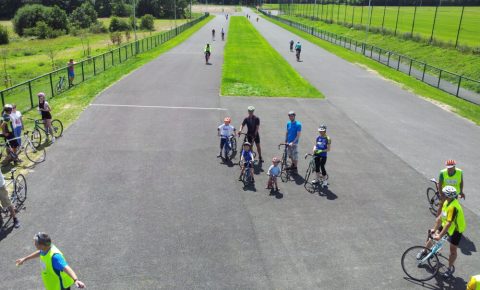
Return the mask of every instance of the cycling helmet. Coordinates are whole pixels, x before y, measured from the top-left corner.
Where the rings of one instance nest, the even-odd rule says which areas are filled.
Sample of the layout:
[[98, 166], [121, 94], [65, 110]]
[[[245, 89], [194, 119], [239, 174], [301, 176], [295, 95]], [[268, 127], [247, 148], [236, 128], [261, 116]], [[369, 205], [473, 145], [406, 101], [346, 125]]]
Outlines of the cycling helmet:
[[243, 143], [243, 145], [251, 146], [252, 145], [248, 142], [244, 142], [246, 143]]
[[455, 198], [457, 197], [457, 193], [455, 187], [451, 186], [447, 186], [443, 187], [442, 191], [448, 199], [449, 198]]
[[290, 115], [296, 116], [296, 113], [293, 111], [289, 111], [288, 114], [288, 116], [292, 116]]
[[273, 163], [277, 163], [281, 161], [276, 157], [273, 157], [272, 161]]
[[225, 117], [224, 120], [224, 122], [226, 122], [230, 123], [231, 122], [231, 118], [229, 117]]
[[445, 162], [446, 167], [448, 168], [452, 168], [456, 166], [456, 161], [452, 159], [448, 160]]
[[35, 234], [34, 239], [35, 243], [40, 244], [38, 245], [50, 246], [51, 244], [51, 239], [48, 234], [47, 234], [43, 232], [37, 232], [39, 233]]
[[39, 97], [45, 97], [45, 93], [41, 92], [36, 95]]
[[249, 112], [251, 112], [255, 111], [255, 107], [253, 106], [249, 106], [248, 109]]
[[318, 131], [321, 132], [323, 131], [324, 133], [327, 129], [327, 126], [323, 124], [319, 126]]
[[13, 106], [9, 104], [7, 104], [4, 106], [4, 110], [12, 110], [13, 108]]

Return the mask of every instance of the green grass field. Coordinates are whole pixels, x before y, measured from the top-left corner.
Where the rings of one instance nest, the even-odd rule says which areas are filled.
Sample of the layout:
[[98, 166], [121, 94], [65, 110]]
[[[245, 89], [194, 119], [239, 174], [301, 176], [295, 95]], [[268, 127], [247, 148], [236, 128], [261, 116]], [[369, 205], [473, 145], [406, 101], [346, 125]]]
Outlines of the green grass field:
[[[52, 65], [49, 57], [47, 54], [50, 49], [56, 51], [55, 63], [58, 68], [66, 65], [68, 59], [72, 58], [76, 61], [86, 58], [85, 52], [88, 41], [91, 51], [91, 55], [97, 55], [107, 51], [115, 47], [111, 42], [109, 33], [97, 34], [85, 34], [83, 39], [79, 36], [65, 35], [54, 39], [40, 40], [42, 39], [21, 38], [13, 32], [11, 21], [0, 21], [0, 25], [6, 26], [9, 30], [11, 41], [8, 45], [0, 45], [0, 57], [3, 51], [7, 53], [7, 72], [10, 76], [12, 84], [17, 84], [48, 72], [52, 71]], [[175, 26], [174, 20], [165, 20], [155, 19], [155, 31], [151, 32], [147, 31], [138, 31], [137, 36], [141, 38], [163, 31], [169, 30]], [[5, 88], [3, 60], [0, 58], [0, 90]], [[108, 27], [110, 19], [106, 18], [98, 19]], [[187, 22], [187, 19], [177, 20], [177, 26]], [[126, 34], [123, 34], [123, 43], [127, 42]], [[133, 31], [130, 34], [130, 41], [134, 40]]]
[[[430, 40], [435, 12], [435, 7], [417, 7], [415, 14], [415, 8], [410, 6], [392, 6], [388, 7], [380, 6], [372, 6], [371, 27], [382, 28], [394, 32], [397, 24], [397, 12], [398, 18], [397, 35], [412, 32], [413, 20], [415, 15], [415, 21], [413, 29], [413, 35], [417, 35], [425, 39]], [[314, 5], [312, 4], [294, 4], [289, 9], [288, 5], [282, 5], [283, 12], [290, 15], [303, 16], [310, 17], [314, 16], [324, 20], [332, 20], [336, 23], [348, 23], [354, 25], [358, 24], [367, 25], [369, 22], [368, 6], [354, 6], [339, 4]], [[438, 10], [434, 33], [433, 35], [434, 39], [455, 44], [461, 13], [462, 7], [458, 6], [441, 6]], [[465, 7], [459, 38], [459, 45], [480, 48], [480, 7]], [[274, 9], [274, 5], [266, 7]]]
[[225, 53], [222, 77], [221, 94], [233, 96], [257, 96], [280, 97], [302, 97], [307, 98], [324, 97], [321, 93], [298, 74], [285, 60], [279, 53], [275, 51], [250, 23], [245, 17], [231, 17], [228, 37], [225, 49]]

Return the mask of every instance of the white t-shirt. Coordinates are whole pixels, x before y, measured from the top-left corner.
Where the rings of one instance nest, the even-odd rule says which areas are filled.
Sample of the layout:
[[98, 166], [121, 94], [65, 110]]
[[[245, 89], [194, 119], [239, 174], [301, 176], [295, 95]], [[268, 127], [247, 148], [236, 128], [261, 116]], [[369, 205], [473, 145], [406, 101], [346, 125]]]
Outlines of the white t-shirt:
[[227, 125], [223, 124], [218, 127], [218, 128], [220, 132], [220, 136], [222, 137], [226, 137], [227, 138], [234, 134], [235, 128], [231, 125]]
[[18, 111], [15, 113], [12, 112], [10, 115], [10, 117], [12, 121], [12, 127], [15, 128], [22, 125], [20, 117], [22, 116], [20, 112]]
[[5, 185], [5, 180], [3, 175], [0, 171], [0, 187], [6, 186]]

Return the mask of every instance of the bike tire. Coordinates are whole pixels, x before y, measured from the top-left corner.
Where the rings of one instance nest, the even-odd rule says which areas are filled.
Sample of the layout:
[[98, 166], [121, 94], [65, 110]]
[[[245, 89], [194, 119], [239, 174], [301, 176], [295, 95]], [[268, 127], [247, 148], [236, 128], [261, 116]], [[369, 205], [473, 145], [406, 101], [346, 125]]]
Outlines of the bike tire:
[[231, 141], [232, 152], [237, 152], [237, 143], [236, 138], [232, 138]]
[[61, 121], [57, 119], [53, 119], [55, 120], [52, 120], [51, 124], [53, 128], [53, 131], [52, 135], [56, 138], [58, 138], [62, 136], [63, 132], [63, 125]]
[[41, 130], [35, 129], [30, 133], [30, 138], [32, 145], [36, 148], [40, 147], [42, 140], [42, 135], [40, 131]]
[[417, 261], [416, 256], [419, 252], [425, 250], [427, 255], [431, 254], [431, 250], [423, 246], [413, 246], [404, 252], [401, 259], [401, 263], [402, 269], [407, 276], [412, 279], [419, 282], [427, 281], [431, 279], [436, 276], [438, 272], [440, 267], [440, 263], [437, 255], [432, 253], [431, 257], [424, 263], [419, 266]]
[[20, 174], [16, 176], [14, 183], [14, 191], [17, 197], [17, 201], [18, 201], [17, 207], [25, 201], [27, 197], [27, 185], [25, 177], [21, 174]]
[[434, 188], [430, 187], [429, 187], [426, 192], [427, 198], [430, 208], [432, 212], [436, 213], [439, 207], [440, 203], [439, 197], [436, 190]]
[[31, 161], [36, 164], [40, 163], [44, 161], [46, 156], [46, 152], [45, 148], [36, 148], [32, 145], [29, 143], [27, 143], [25, 147], [25, 154], [27, 158]]

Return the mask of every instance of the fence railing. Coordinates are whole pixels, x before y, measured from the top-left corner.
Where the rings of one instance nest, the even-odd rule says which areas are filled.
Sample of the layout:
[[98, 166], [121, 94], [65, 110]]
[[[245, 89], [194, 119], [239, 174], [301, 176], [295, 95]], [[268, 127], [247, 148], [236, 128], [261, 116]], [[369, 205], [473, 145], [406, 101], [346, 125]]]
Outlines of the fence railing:
[[[95, 77], [105, 71], [128, 60], [128, 59], [157, 47], [176, 36], [206, 18], [210, 14], [206, 13], [200, 17], [167, 31], [128, 43], [106, 52], [81, 61], [75, 64], [75, 85]], [[48, 100], [68, 90], [68, 75], [67, 66], [29, 80], [0, 91], [0, 98], [2, 103], [2, 107], [7, 103], [15, 103], [18, 109], [22, 111], [30, 110], [38, 105], [38, 101], [36, 95], [39, 92], [45, 92]]]
[[339, 45], [347, 49], [360, 53], [376, 61], [413, 77], [423, 82], [455, 96], [476, 104], [480, 105], [480, 81], [469, 78], [428, 64], [424, 62], [413, 59], [407, 56], [343, 36], [303, 24], [299, 23], [273, 15], [263, 10], [258, 10], [264, 15], [334, 44]]

